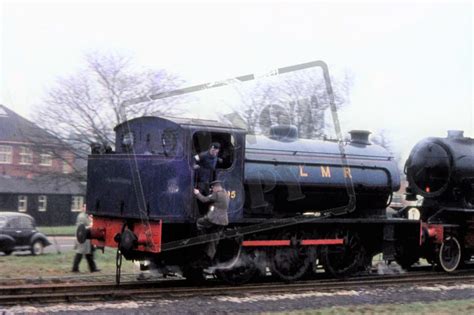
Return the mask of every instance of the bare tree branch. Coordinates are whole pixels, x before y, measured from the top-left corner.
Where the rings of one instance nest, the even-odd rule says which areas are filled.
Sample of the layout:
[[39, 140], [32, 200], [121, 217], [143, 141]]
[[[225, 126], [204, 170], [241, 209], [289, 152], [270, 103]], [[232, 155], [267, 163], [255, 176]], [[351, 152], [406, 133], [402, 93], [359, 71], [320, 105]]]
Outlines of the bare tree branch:
[[[253, 89], [245, 91], [239, 91], [241, 102], [234, 110], [246, 124], [248, 132], [252, 134], [259, 133], [267, 134], [272, 124], [292, 124], [298, 126], [300, 138], [323, 138], [327, 132], [328, 126], [324, 119], [324, 112], [328, 107], [328, 98], [325, 84], [322, 78], [317, 78], [307, 72], [302, 72], [283, 78], [277, 83], [271, 81], [258, 83]], [[331, 78], [337, 107], [341, 107], [347, 104], [352, 83], [352, 77], [346, 72], [343, 78], [339, 79]]]
[[[176, 115], [182, 113], [171, 99], [164, 102], [147, 102], [125, 107], [122, 102], [129, 99], [174, 89], [182, 82], [175, 76], [168, 73], [164, 70], [141, 70], [134, 66], [131, 58], [117, 54], [110, 54], [90, 53], [85, 56], [86, 67], [74, 74], [66, 77], [58, 78], [55, 84], [47, 91], [47, 95], [35, 113], [35, 122], [59, 141], [58, 149], [52, 151], [55, 159], [64, 159], [63, 155], [67, 152], [73, 154], [75, 162], [70, 165], [73, 170], [72, 175], [78, 178], [84, 179], [84, 172], [85, 160], [89, 151], [89, 146], [91, 142], [107, 143], [113, 146], [114, 142], [113, 127], [127, 119], [148, 115]], [[39, 149], [41, 145], [39, 140], [31, 139]]]

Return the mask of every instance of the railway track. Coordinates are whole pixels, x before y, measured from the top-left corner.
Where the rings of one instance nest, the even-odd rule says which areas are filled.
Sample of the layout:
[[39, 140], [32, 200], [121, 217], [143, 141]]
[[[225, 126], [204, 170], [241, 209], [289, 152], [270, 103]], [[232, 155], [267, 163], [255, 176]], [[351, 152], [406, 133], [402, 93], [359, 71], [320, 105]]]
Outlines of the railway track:
[[187, 282], [180, 280], [174, 280], [154, 282], [131, 282], [123, 283], [118, 288], [115, 284], [109, 283], [97, 284], [97, 283], [66, 285], [68, 284], [55, 285], [0, 287], [0, 306], [34, 304], [94, 302], [121, 300], [140, 300], [168, 298], [178, 298], [200, 296], [212, 296], [237, 294], [262, 294], [297, 293], [301, 292], [316, 291], [354, 290], [354, 289], [395, 286], [441, 284], [474, 283], [474, 273], [461, 271], [452, 274], [428, 272], [424, 273], [383, 276], [368, 276], [352, 278], [346, 280], [324, 279], [301, 281], [293, 283], [271, 282], [254, 283], [241, 286], [229, 286], [211, 280], [203, 286], [190, 286]]

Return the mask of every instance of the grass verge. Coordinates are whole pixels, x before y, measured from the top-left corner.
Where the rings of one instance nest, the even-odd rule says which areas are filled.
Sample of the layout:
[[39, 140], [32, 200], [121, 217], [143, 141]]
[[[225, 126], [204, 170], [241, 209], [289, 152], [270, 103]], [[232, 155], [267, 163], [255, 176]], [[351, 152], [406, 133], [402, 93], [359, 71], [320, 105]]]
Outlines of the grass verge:
[[[38, 256], [26, 255], [20, 255], [0, 256], [0, 279], [23, 279], [45, 277], [53, 277], [70, 276], [76, 274], [71, 272], [72, 262], [76, 251], [72, 250], [58, 254], [54, 253], [49, 253]], [[97, 265], [101, 270], [98, 274], [115, 274], [115, 251], [111, 250], [106, 250], [103, 254], [100, 250], [95, 252], [95, 260]], [[137, 268], [133, 262], [124, 259], [122, 265], [122, 273], [128, 273], [137, 272]], [[80, 270], [82, 274], [89, 273], [87, 262], [83, 257], [80, 266]]]
[[38, 231], [47, 235], [48, 236], [59, 235], [74, 236], [76, 232], [76, 226], [55, 226], [51, 227], [42, 226], [38, 227], [37, 226]]
[[401, 304], [358, 305], [352, 306], [336, 306], [320, 309], [312, 309], [281, 313], [275, 313], [278, 314], [303, 315], [318, 314], [324, 315], [329, 314], [431, 314], [474, 314], [474, 299], [468, 299], [464, 300], [454, 300], [434, 302], [420, 302]]

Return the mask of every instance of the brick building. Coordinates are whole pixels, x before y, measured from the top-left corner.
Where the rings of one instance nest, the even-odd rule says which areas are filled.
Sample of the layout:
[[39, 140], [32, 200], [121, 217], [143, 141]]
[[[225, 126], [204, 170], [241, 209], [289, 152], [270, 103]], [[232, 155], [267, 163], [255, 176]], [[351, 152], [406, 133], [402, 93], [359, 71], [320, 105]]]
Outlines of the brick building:
[[0, 211], [16, 211], [28, 213], [34, 217], [39, 225], [68, 225], [74, 223], [77, 213], [81, 208], [84, 201], [85, 187], [71, 178], [72, 166], [75, 162], [73, 152], [57, 138], [4, 106], [0, 104]]

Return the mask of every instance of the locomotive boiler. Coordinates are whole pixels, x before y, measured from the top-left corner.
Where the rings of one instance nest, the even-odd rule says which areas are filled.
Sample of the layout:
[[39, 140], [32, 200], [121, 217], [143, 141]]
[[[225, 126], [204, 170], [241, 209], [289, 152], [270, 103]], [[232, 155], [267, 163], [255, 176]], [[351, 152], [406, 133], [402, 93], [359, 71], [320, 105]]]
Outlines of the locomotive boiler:
[[246, 145], [244, 171], [244, 181], [246, 192], [245, 214], [249, 216], [270, 215], [286, 215], [311, 211], [318, 211], [348, 205], [350, 195], [347, 190], [347, 185], [352, 185], [357, 196], [355, 206], [357, 216], [367, 216], [378, 212], [382, 214], [393, 191], [399, 190], [400, 179], [396, 163], [391, 155], [383, 148], [369, 142], [369, 132], [356, 130], [351, 131], [351, 139], [344, 147], [345, 165], [341, 159], [341, 152], [337, 142], [303, 139], [299, 139], [295, 127], [279, 126], [272, 128], [270, 137], [260, 136], [252, 136]]
[[451, 130], [446, 138], [428, 138], [423, 140], [416, 145], [411, 152], [406, 164], [407, 179], [412, 193], [422, 196], [428, 201], [435, 201], [440, 205], [456, 207], [474, 208], [474, 140], [463, 136], [463, 131]]

